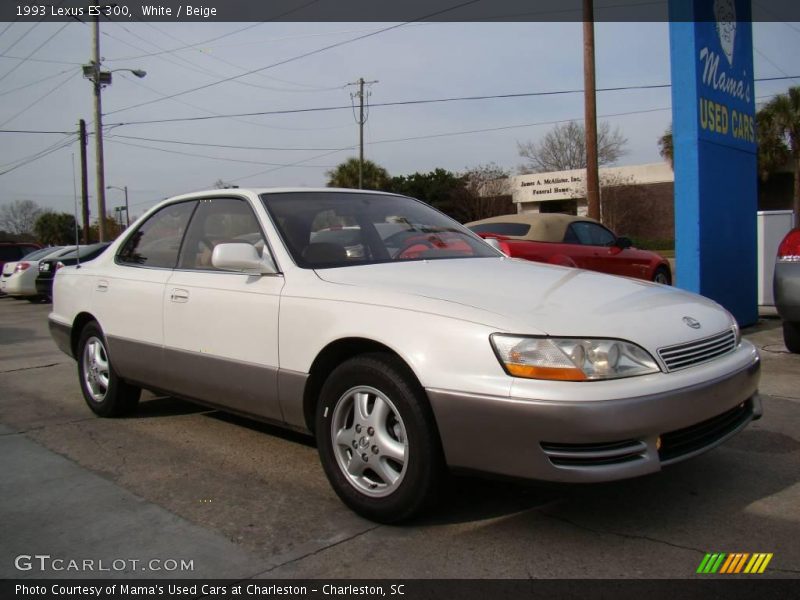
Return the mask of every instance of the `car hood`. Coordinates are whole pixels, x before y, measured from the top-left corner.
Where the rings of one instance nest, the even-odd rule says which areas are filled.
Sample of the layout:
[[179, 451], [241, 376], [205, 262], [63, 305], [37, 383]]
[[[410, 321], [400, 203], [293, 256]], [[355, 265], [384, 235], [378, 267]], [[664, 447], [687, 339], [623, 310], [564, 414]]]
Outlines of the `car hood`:
[[[388, 292], [401, 307], [415, 309], [412, 296], [445, 303], [438, 312], [447, 316], [478, 321], [509, 332], [572, 337], [609, 337], [631, 340], [651, 348], [694, 340], [718, 333], [732, 326], [732, 317], [714, 301], [681, 290], [634, 279], [508, 258], [484, 258], [403, 262], [318, 270], [317, 275], [325, 281], [357, 288], [360, 299], [369, 298], [365, 290], [373, 290], [385, 305]], [[684, 321], [685, 316], [700, 322], [700, 329], [690, 328]], [[472, 308], [472, 314], [466, 314], [465, 308]]]

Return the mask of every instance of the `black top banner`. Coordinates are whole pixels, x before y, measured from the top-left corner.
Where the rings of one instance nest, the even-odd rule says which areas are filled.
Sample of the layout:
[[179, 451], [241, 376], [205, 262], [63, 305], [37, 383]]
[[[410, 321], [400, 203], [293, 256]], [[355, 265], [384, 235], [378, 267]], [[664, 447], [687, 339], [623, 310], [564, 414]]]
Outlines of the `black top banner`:
[[[50, 0], [44, 1], [0, 0], [0, 21], [11, 22], [63, 21], [78, 20], [85, 22], [96, 18], [120, 22], [148, 21], [153, 22], [266, 22], [404, 22], [427, 21], [452, 22], [566, 22], [583, 20], [583, 0], [187, 0], [103, 0]], [[621, 22], [655, 22], [668, 20], [668, 0], [594, 0], [594, 17], [596, 21]], [[777, 22], [800, 21], [800, 2], [796, 0], [753, 0], [753, 20]], [[689, 6], [695, 0], [670, 0], [673, 4]], [[734, 0], [701, 0], [723, 6]]]

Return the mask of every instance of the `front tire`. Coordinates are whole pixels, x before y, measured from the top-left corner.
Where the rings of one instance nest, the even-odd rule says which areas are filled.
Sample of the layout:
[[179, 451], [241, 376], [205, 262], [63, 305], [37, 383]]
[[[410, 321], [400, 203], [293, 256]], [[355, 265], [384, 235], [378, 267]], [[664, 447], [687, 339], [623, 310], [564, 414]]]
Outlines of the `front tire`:
[[85, 401], [94, 413], [102, 417], [119, 417], [129, 414], [135, 410], [142, 390], [125, 382], [118, 377], [111, 363], [104, 334], [96, 322], [91, 322], [84, 327], [78, 345], [78, 371], [81, 388]]
[[783, 336], [785, 345], [790, 352], [795, 353], [800, 353], [800, 322], [793, 322], [783, 321]]
[[371, 520], [387, 523], [408, 519], [420, 512], [434, 501], [442, 481], [443, 461], [438, 432], [425, 394], [413, 375], [403, 362], [390, 354], [367, 354], [345, 361], [331, 373], [322, 388], [316, 414], [316, 432], [321, 462], [331, 485], [344, 503], [357, 513]]

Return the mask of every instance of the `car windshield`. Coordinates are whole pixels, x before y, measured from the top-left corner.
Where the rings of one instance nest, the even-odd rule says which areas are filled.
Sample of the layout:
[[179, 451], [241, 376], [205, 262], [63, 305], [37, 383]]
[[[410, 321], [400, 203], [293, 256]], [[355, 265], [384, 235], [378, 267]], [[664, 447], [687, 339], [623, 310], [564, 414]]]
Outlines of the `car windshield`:
[[496, 257], [500, 254], [463, 226], [420, 201], [403, 196], [332, 191], [328, 192], [298, 192], [262, 194], [261, 199], [272, 217], [286, 246], [299, 266], [312, 269], [402, 261], [487, 257]]
[[80, 258], [83, 259], [93, 255], [97, 255], [110, 244], [107, 243], [97, 243], [84, 246], [80, 246], [77, 250], [74, 249], [66, 254], [60, 256], [60, 258], [67, 259], [74, 259], [77, 253]]

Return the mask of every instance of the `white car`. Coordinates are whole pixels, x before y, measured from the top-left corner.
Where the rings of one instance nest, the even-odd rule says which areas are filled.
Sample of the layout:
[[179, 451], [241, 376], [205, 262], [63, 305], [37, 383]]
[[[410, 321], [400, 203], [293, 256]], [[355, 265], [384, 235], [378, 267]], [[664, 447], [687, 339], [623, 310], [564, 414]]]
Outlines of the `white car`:
[[40, 260], [59, 257], [70, 252], [75, 246], [53, 246], [34, 251], [19, 261], [6, 263], [0, 276], [0, 292], [13, 297], [25, 298], [33, 302], [39, 301], [40, 297], [37, 292], [35, 284]]
[[[50, 330], [59, 347], [77, 359], [80, 387], [90, 408], [100, 416], [120, 416], [135, 408], [142, 387], [315, 434], [324, 471], [341, 500], [363, 516], [385, 522], [409, 518], [434, 500], [445, 467], [519, 478], [569, 482], [599, 482], [645, 475], [714, 447], [760, 416], [758, 352], [741, 337], [733, 316], [708, 299], [660, 284], [507, 258], [470, 231], [416, 199], [376, 192], [326, 189], [226, 189], [169, 198], [143, 216], [101, 256], [80, 268], [63, 267], [55, 278]], [[333, 241], [313, 242], [315, 232], [340, 227], [358, 228], [358, 254]]]

